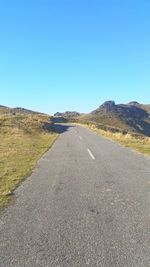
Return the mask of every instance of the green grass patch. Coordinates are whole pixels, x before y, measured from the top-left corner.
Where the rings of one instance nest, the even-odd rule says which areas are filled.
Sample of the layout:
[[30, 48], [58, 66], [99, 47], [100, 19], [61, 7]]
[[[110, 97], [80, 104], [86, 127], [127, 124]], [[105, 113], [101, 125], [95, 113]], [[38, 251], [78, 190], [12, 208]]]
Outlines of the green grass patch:
[[46, 123], [50, 123], [48, 116], [36, 115], [24, 115], [0, 114], [0, 137], [1, 141], [0, 146], [0, 207], [4, 205], [9, 199], [13, 191], [26, 177], [30, 175], [38, 160], [50, 147], [58, 136], [58, 134], [45, 130], [43, 126]]

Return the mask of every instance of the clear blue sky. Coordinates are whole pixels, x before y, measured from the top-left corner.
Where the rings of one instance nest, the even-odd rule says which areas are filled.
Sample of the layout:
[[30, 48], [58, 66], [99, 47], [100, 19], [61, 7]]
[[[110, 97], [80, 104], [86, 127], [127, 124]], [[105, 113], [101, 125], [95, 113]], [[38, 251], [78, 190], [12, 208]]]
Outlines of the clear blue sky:
[[74, 110], [84, 112], [88, 112], [94, 109], [106, 100], [114, 100], [118, 103], [124, 103], [133, 100], [145, 103], [150, 103], [150, 0], [27, 0], [23, 1], [19, 0], [2, 0], [0, 4], [0, 104], [11, 106], [20, 106], [49, 113], [51, 114], [57, 111]]

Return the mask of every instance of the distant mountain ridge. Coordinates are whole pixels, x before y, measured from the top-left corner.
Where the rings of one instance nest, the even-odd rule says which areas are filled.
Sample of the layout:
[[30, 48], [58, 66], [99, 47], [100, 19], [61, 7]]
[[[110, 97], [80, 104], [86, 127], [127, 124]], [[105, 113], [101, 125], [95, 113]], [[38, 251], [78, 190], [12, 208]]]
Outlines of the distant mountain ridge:
[[107, 101], [105, 102], [95, 110], [90, 113], [85, 115], [81, 117], [81, 120], [94, 122], [106, 126], [114, 128], [119, 129], [125, 132], [133, 132], [150, 136], [150, 105], [147, 105], [141, 104], [135, 101], [131, 102], [127, 104], [115, 104], [115, 101], [110, 100], [112, 101]]

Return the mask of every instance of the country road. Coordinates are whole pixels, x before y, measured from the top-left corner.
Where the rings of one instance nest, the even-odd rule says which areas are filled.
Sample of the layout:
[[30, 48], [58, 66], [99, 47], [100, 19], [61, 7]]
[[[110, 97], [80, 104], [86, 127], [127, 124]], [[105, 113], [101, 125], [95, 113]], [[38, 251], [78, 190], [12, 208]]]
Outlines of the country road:
[[0, 267], [82, 267], [86, 266], [95, 267], [150, 267], [150, 159], [129, 149], [125, 148], [114, 142], [106, 139], [87, 129], [80, 126], [68, 125], [57, 125], [61, 134], [50, 150], [40, 159], [37, 166], [30, 177], [17, 188], [11, 204], [0, 214]]

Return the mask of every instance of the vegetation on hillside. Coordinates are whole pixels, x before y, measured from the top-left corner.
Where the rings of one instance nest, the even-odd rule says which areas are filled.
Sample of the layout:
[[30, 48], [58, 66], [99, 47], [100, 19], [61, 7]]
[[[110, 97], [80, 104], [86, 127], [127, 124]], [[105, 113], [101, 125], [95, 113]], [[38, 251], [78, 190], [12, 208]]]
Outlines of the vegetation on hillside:
[[0, 146], [0, 206], [7, 202], [12, 194], [13, 191], [19, 184], [22, 181], [31, 174], [32, 170], [35, 166], [37, 161], [43, 154], [52, 144], [57, 137], [57, 133], [53, 132], [50, 127], [51, 122], [49, 116], [38, 113], [25, 111], [25, 109], [22, 113], [20, 109], [18, 112], [8, 108], [0, 107], [0, 137], [1, 141]]
[[107, 101], [97, 109], [88, 114], [86, 114], [82, 115], [77, 118], [74, 118], [77, 122], [86, 123], [90, 122], [94, 124], [95, 123], [97, 127], [103, 130], [109, 131], [114, 133], [115, 132], [120, 132], [124, 134], [130, 133], [135, 134], [147, 136], [150, 136], [150, 105], [143, 105], [136, 102], [131, 102], [127, 104], [122, 104], [116, 105], [114, 101]]

